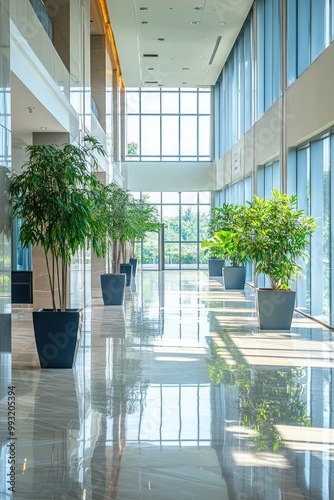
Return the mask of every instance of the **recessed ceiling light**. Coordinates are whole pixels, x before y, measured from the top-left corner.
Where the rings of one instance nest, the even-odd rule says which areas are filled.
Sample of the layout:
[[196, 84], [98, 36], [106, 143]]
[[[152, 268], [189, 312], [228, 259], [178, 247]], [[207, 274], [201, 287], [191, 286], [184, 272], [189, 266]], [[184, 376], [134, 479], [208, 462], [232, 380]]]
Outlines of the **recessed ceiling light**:
[[147, 69], [151, 71], [155, 69], [153, 67], [149, 67], [149, 68]]
[[201, 11], [203, 8], [204, 7], [198, 6], [197, 6], [192, 9], [195, 11]]
[[165, 41], [165, 38], [161, 37], [157, 38], [157, 40], [161, 42]]
[[141, 24], [146, 25], [150, 23], [147, 21], [142, 21]]
[[198, 25], [199, 23], [199, 21], [191, 21], [191, 24], [194, 25]]
[[46, 130], [48, 128], [44, 126], [45, 127], [39, 127], [43, 130]]
[[181, 85], [186, 85], [188, 83], [185, 81], [181, 83], [183, 84]]
[[143, 11], [148, 11], [148, 7], [140, 7], [140, 9], [138, 10]]
[[189, 67], [183, 67], [182, 70], [189, 70]]
[[221, 22], [221, 25], [224, 26], [225, 24], [225, 22]]

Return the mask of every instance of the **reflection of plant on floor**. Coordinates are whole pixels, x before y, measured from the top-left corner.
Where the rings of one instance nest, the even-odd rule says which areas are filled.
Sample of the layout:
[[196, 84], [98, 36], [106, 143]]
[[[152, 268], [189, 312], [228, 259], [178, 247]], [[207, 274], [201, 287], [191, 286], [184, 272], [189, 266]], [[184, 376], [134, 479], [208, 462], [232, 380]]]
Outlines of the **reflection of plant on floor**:
[[121, 360], [121, 366], [115, 366], [113, 378], [106, 381], [94, 383], [93, 386], [92, 405], [100, 412], [111, 418], [116, 418], [121, 415], [129, 414], [133, 414], [138, 410], [139, 406], [144, 407], [149, 383], [141, 381], [141, 364], [140, 360], [125, 358]]
[[258, 434], [252, 438], [256, 449], [259, 450], [272, 449], [273, 451], [277, 450], [280, 446], [284, 445], [280, 435], [276, 429], [276, 425], [294, 425], [310, 427], [311, 422], [307, 415], [306, 407], [307, 403], [300, 400], [300, 396], [304, 391], [304, 385], [299, 382], [300, 378], [305, 374], [303, 368], [293, 368], [289, 369], [281, 369], [273, 371], [265, 370], [254, 370], [254, 377], [251, 386], [240, 386], [240, 405], [243, 424], [248, 427], [257, 430]]
[[147, 317], [146, 313], [149, 313], [150, 310], [144, 309], [140, 308], [133, 308], [131, 311], [127, 328], [127, 342], [130, 340], [131, 343], [140, 344], [146, 344], [161, 334], [161, 324], [159, 318], [155, 319]]
[[311, 422], [307, 414], [305, 401], [301, 401], [300, 397], [304, 390], [304, 385], [299, 381], [305, 374], [303, 368], [283, 368], [275, 370], [256, 370], [245, 363], [242, 356], [227, 333], [223, 333], [224, 343], [229, 353], [233, 358], [234, 364], [227, 362], [222, 355], [222, 349], [213, 341], [211, 345], [211, 357], [207, 361], [210, 379], [214, 385], [236, 386], [239, 390], [239, 401], [240, 413], [243, 425], [258, 432], [251, 439], [256, 451], [270, 450], [275, 451], [285, 445], [276, 429], [276, 425], [286, 425], [311, 426]]

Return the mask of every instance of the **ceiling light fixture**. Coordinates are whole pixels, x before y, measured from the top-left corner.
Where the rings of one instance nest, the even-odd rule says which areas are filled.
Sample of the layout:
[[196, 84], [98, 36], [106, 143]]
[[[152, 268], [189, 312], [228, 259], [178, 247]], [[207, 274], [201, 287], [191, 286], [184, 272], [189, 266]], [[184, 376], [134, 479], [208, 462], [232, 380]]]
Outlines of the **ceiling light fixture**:
[[189, 67], [183, 67], [182, 70], [189, 70]]
[[165, 38], [159, 37], [161, 38], [157, 38], [157, 40], [161, 42], [165, 41]]
[[200, 6], [196, 6], [192, 9], [195, 11], [202, 11], [203, 9], [204, 8]]
[[43, 127], [39, 127], [43, 130], [46, 130], [48, 128], [44, 126], [45, 127], [41, 126]]
[[209, 61], [209, 65], [211, 65], [216, 55], [216, 53], [220, 44], [222, 37], [223, 36], [218, 36], [214, 47], [213, 50], [212, 54]]
[[142, 11], [148, 11], [148, 7], [140, 7], [139, 10]]
[[33, 113], [33, 111], [35, 108], [35, 106], [28, 106], [27, 108], [29, 112], [29, 113]]
[[198, 25], [199, 23], [199, 21], [191, 21], [191, 24], [194, 25]]
[[141, 24], [146, 25], [150, 23], [147, 21], [142, 21]]

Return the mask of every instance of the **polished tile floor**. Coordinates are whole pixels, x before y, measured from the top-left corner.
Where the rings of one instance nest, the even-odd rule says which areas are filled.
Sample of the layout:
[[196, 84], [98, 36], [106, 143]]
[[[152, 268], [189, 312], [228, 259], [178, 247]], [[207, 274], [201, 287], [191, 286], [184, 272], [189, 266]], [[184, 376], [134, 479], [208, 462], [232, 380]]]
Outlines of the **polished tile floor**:
[[[76, 365], [74, 370], [40, 370], [34, 345], [30, 309], [13, 309], [12, 383], [16, 391], [15, 494], [8, 492], [10, 448], [7, 437], [8, 410], [6, 397], [0, 404], [0, 499], [29, 499], [220, 500], [334, 500], [334, 366], [333, 333], [301, 316], [295, 316], [291, 333], [281, 332], [264, 333], [257, 330], [253, 290], [247, 286], [245, 292], [225, 291], [219, 281], [209, 278], [206, 272], [185, 271], [147, 272], [140, 274], [126, 292], [125, 307], [104, 307], [97, 290], [91, 307], [85, 309], [84, 327]], [[5, 386], [11, 359], [3, 348], [0, 385]]]

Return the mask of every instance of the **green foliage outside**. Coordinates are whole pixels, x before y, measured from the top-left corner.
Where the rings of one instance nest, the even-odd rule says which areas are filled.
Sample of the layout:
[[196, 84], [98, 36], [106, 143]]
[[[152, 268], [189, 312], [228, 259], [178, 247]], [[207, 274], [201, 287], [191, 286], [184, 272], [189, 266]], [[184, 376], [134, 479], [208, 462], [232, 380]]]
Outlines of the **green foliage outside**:
[[138, 143], [133, 142], [129, 142], [131, 143], [128, 143], [128, 150], [127, 154], [130, 155], [138, 155]]

